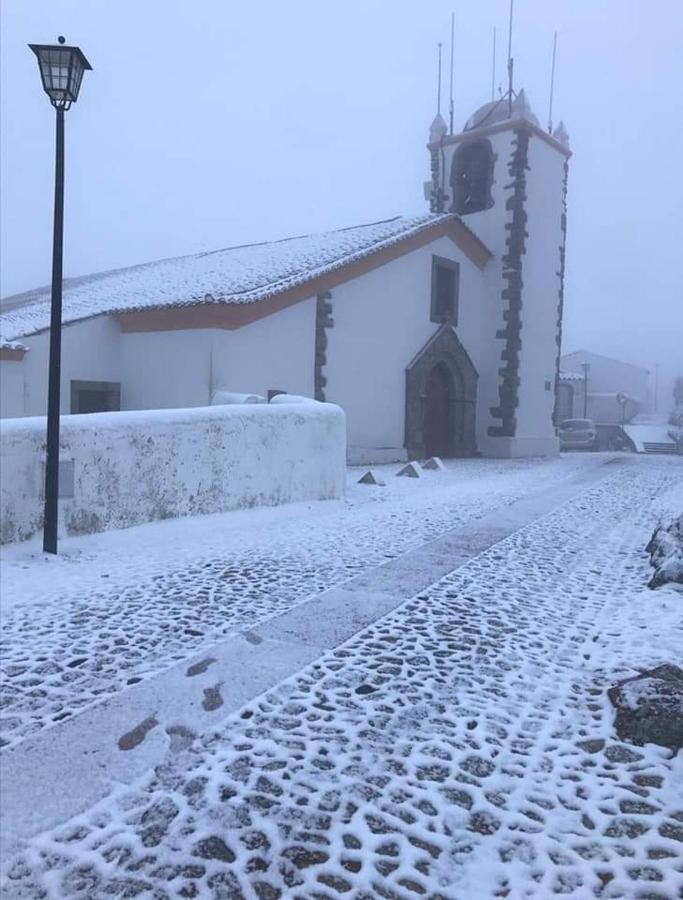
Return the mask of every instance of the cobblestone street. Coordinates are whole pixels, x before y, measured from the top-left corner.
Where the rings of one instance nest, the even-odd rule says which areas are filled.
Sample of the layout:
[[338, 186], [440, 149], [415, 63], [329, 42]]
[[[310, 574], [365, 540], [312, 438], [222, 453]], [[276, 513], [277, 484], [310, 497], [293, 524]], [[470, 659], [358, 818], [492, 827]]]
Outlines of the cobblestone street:
[[[486, 482], [490, 490], [446, 493], [419, 509], [414, 493], [408, 493], [402, 503], [364, 503], [333, 509], [323, 522], [284, 518], [281, 526], [261, 532], [210, 538], [214, 546], [195, 541], [164, 560], [157, 545], [150, 556], [132, 553], [130, 563], [114, 586], [118, 560], [89, 583], [70, 585], [63, 569], [40, 581], [38, 589], [23, 577], [5, 578], [3, 603], [10, 602], [3, 614], [0, 654], [3, 685], [0, 718], [0, 746], [15, 746], [19, 741], [165, 669], [169, 665], [272, 616], [430, 540], [449, 529], [475, 522], [483, 515], [517, 499], [529, 489], [529, 464], [517, 463], [511, 476]], [[551, 466], [538, 470], [536, 482], [552, 484], [558, 474]], [[491, 465], [474, 464], [467, 469], [476, 485], [478, 475], [490, 476]], [[31, 603], [11, 604], [12, 596], [36, 593]], [[582, 471], [580, 460], [568, 462], [565, 475]], [[76, 570], [85, 580], [88, 568], [87, 559]]]
[[34, 838], [6, 875], [3, 896], [14, 897], [402, 898], [571, 897], [675, 898], [683, 892], [683, 774], [681, 758], [651, 744], [639, 749], [616, 740], [605, 688], [639, 668], [681, 658], [683, 639], [679, 593], [644, 591], [649, 569], [642, 551], [662, 504], [673, 491], [681, 496], [681, 470], [678, 461], [653, 459], [618, 468], [570, 501], [491, 547], [291, 678], [232, 715], [212, 735], [179, 745], [156, 770], [63, 826]]

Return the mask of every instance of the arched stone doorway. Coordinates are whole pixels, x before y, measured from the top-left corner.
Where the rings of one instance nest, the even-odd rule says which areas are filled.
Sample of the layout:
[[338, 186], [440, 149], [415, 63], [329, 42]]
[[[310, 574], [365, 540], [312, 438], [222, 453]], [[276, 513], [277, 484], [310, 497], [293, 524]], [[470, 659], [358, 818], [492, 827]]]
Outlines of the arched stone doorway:
[[476, 396], [478, 375], [470, 358], [451, 325], [443, 325], [410, 363], [406, 370], [405, 446], [410, 459], [424, 458], [434, 455], [447, 457], [476, 455], [475, 431]]

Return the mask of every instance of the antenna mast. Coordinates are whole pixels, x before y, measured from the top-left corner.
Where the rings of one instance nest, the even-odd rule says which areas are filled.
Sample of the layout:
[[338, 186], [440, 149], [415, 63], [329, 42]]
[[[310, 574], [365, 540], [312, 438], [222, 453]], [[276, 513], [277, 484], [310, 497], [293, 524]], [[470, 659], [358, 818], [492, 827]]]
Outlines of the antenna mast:
[[451, 35], [450, 58], [450, 90], [449, 113], [450, 135], [454, 133], [454, 63], [454, 41], [455, 19], [455, 13], [452, 11], [451, 18]]
[[442, 53], [442, 44], [440, 41], [438, 44], [438, 76], [437, 99], [437, 114], [440, 114], [441, 110], [441, 82], [442, 80], [441, 75]]
[[553, 106], [554, 84], [557, 40], [557, 31], [554, 34], [552, 60], [550, 90], [548, 124], [548, 132], [552, 134], [552, 110]]
[[492, 63], [491, 97], [491, 102], [493, 102], [495, 98], [495, 85], [496, 63], [496, 28], [494, 25], [493, 32], [493, 40]]
[[514, 6], [514, 0], [510, 0], [509, 26], [508, 47], [508, 60], [507, 64], [508, 72], [508, 105], [509, 117], [512, 118], [513, 84], [513, 60], [511, 52], [512, 44], [513, 4]]

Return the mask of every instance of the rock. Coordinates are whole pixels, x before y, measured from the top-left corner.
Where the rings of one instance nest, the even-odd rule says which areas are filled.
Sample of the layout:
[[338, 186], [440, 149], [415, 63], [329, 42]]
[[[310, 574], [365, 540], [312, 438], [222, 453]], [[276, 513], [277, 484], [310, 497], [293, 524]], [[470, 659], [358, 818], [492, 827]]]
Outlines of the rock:
[[234, 862], [236, 858], [234, 853], [219, 836], [213, 835], [198, 842], [193, 849], [193, 854], [201, 858], [209, 860], [218, 860], [230, 863]]
[[577, 742], [576, 746], [580, 749], [589, 754], [594, 754], [599, 752], [605, 747], [605, 741], [601, 739], [591, 739]]
[[422, 468], [426, 470], [445, 471], [445, 467], [440, 457], [431, 457], [422, 464]]
[[407, 464], [397, 473], [397, 477], [403, 477], [418, 478], [422, 476], [422, 468], [418, 462], [414, 461]]
[[282, 855], [293, 863], [299, 870], [314, 866], [325, 864], [329, 858], [328, 854], [322, 851], [305, 847], [301, 845], [295, 845], [289, 847], [283, 851]]
[[666, 523], [661, 524], [655, 529], [645, 551], [650, 554], [650, 562], [655, 572], [647, 586], [653, 589], [667, 585], [683, 590], [683, 514]]
[[665, 664], [622, 682], [608, 690], [608, 696], [616, 711], [615, 727], [619, 738], [641, 746], [646, 743], [653, 743], [669, 748], [675, 752], [683, 747], [683, 670], [674, 665]]
[[385, 486], [385, 482], [374, 472], [372, 470], [368, 470], [358, 481], [359, 484], [364, 484], [381, 486]]
[[154, 802], [141, 816], [141, 825], [145, 827], [140, 836], [142, 844], [146, 847], [157, 847], [167, 835], [171, 823], [179, 812], [178, 806], [168, 797], [164, 797]]

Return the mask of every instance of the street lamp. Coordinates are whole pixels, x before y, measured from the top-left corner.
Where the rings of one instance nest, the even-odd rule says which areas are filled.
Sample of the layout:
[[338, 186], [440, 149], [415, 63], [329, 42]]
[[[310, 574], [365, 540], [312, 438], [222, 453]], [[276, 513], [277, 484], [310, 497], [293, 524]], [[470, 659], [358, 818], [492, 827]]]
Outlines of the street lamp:
[[59, 36], [57, 45], [28, 45], [37, 56], [43, 87], [56, 111], [56, 151], [51, 302], [46, 466], [45, 473], [45, 496], [43, 548], [45, 552], [57, 554], [57, 532], [58, 510], [61, 338], [63, 231], [64, 183], [64, 113], [77, 100], [84, 71], [92, 68], [79, 47], [65, 46], [65, 37]]
[[590, 369], [590, 364], [585, 362], [581, 364], [583, 370], [584, 380], [584, 393], [583, 414], [583, 418], [586, 419], [587, 417], [588, 391], [588, 377]]

